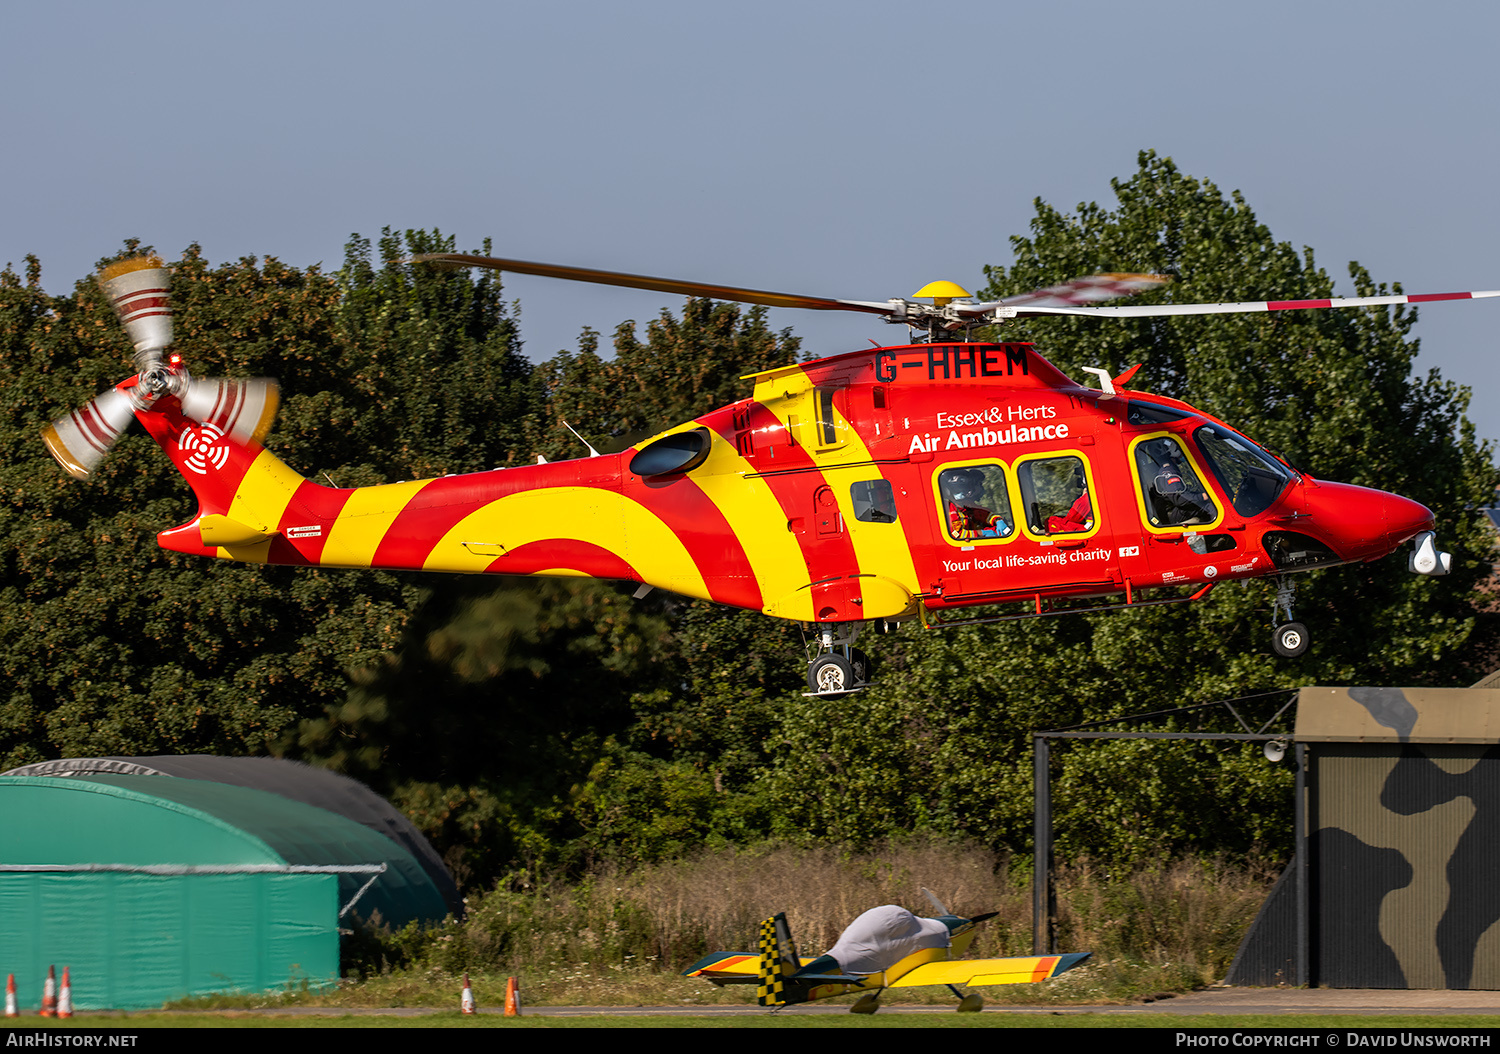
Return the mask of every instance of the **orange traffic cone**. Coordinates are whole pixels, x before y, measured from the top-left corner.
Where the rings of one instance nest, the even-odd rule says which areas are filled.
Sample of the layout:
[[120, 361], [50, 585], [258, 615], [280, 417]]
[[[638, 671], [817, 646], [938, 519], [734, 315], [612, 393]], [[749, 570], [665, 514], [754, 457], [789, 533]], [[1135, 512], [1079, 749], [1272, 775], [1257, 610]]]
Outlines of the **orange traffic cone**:
[[471, 1015], [476, 1013], [476, 1008], [468, 975], [465, 973], [463, 977], [463, 984], [461, 994], [461, 1013], [467, 1015]]
[[504, 1013], [505, 1017], [521, 1016], [521, 1004], [518, 983], [516, 977], [512, 976], [507, 981]]
[[57, 1017], [62, 1018], [71, 1018], [73, 1014], [71, 998], [70, 969], [65, 965], [57, 1006]]
[[46, 1017], [55, 1017], [57, 1004], [56, 993], [56, 983], [55, 966], [49, 966], [49, 971], [45, 983], [41, 1010], [40, 1015]]
[[8, 975], [6, 988], [5, 1017], [19, 1017], [16, 986], [13, 972]]

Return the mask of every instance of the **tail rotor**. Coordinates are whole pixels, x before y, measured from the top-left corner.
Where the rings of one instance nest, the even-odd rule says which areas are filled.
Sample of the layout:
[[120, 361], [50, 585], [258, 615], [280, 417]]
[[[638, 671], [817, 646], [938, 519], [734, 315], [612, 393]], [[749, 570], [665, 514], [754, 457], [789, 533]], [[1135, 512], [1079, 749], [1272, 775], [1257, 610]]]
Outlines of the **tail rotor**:
[[138, 411], [149, 411], [164, 396], [176, 397], [184, 415], [213, 432], [241, 444], [261, 440], [270, 428], [280, 401], [276, 381], [265, 378], [242, 380], [194, 380], [175, 355], [163, 357], [173, 340], [173, 312], [169, 293], [170, 274], [159, 258], [153, 255], [124, 260], [105, 266], [99, 277], [100, 285], [118, 315], [132, 344], [137, 374], [43, 429], [43, 439], [52, 455], [69, 474], [79, 479], [88, 479]]

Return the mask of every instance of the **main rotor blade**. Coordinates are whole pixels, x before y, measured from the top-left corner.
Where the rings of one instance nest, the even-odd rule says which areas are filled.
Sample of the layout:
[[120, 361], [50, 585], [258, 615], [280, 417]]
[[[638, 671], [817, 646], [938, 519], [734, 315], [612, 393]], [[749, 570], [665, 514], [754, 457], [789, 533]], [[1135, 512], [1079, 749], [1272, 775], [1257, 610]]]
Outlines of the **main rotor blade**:
[[1072, 279], [1054, 286], [989, 302], [970, 304], [954, 304], [959, 313], [966, 316], [986, 314], [998, 307], [1019, 308], [1055, 307], [1060, 308], [1080, 307], [1134, 294], [1170, 283], [1171, 276], [1133, 273], [1102, 273]]
[[1390, 295], [1370, 297], [1168, 305], [1145, 305], [1094, 307], [1030, 306], [1017, 309], [1012, 317], [1021, 318], [1053, 315], [1096, 316], [1112, 318], [1266, 312], [1294, 310], [1380, 306], [1500, 297], [1500, 290], [1428, 294]]
[[525, 261], [450, 253], [414, 255], [411, 261], [452, 268], [469, 266], [525, 274], [753, 304], [772, 307], [856, 311], [877, 314], [892, 314], [897, 310], [891, 303], [841, 300], [747, 289], [743, 288]]

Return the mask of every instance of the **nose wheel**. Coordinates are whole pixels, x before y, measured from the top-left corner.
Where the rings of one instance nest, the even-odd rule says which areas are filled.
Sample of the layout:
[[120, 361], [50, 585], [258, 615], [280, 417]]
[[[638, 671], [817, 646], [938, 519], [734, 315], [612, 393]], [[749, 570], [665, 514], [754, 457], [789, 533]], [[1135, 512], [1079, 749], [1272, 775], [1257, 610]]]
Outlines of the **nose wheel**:
[[[1295, 582], [1284, 577], [1277, 580], [1277, 591], [1273, 611], [1273, 625], [1272, 648], [1276, 655], [1285, 658], [1294, 658], [1304, 654], [1310, 643], [1310, 637], [1306, 625], [1293, 620], [1292, 608], [1295, 597]], [[1278, 622], [1279, 617], [1284, 611], [1287, 622]]]
[[1285, 658], [1294, 658], [1304, 653], [1309, 645], [1309, 636], [1305, 625], [1299, 622], [1289, 622], [1275, 628], [1273, 632], [1272, 647], [1276, 654]]

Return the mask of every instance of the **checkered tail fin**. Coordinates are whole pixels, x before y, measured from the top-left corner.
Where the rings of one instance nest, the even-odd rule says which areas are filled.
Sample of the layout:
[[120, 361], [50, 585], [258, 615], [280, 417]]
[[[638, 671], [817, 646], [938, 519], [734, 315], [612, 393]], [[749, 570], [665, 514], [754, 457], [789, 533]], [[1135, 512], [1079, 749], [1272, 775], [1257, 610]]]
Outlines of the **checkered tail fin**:
[[800, 968], [800, 960], [784, 914], [779, 913], [761, 923], [758, 946], [759, 958], [759, 981], [757, 989], [757, 1003], [762, 1006], [779, 1006], [806, 1001], [800, 986], [788, 984], [789, 980]]

